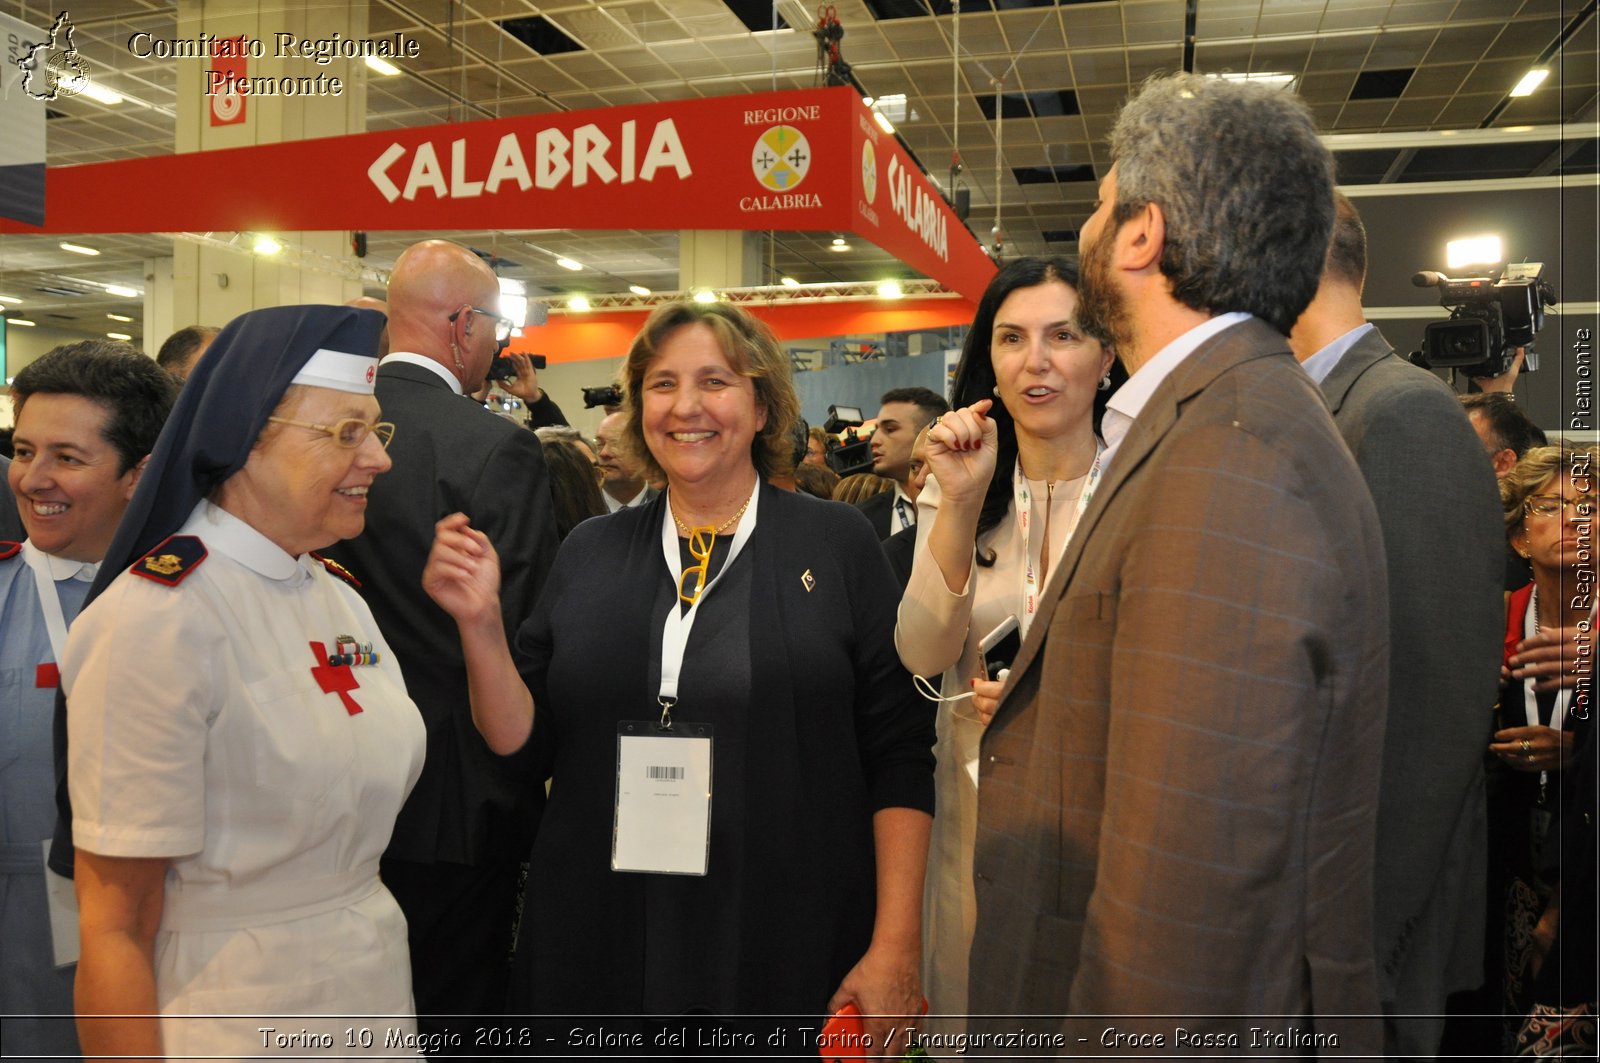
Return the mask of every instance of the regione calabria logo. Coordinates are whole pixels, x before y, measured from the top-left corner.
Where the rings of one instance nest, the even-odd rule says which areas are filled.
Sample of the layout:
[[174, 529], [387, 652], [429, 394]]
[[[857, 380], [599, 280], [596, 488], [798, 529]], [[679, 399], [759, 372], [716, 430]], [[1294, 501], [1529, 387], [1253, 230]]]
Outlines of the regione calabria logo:
[[875, 150], [872, 143], [865, 139], [862, 143], [861, 165], [862, 175], [862, 196], [869, 205], [875, 200], [878, 178], [878, 170]]
[[768, 129], [759, 136], [752, 153], [752, 168], [756, 177], [765, 188], [778, 192], [791, 191], [800, 185], [809, 171], [812, 159], [809, 144], [804, 134], [792, 126], [780, 125]]

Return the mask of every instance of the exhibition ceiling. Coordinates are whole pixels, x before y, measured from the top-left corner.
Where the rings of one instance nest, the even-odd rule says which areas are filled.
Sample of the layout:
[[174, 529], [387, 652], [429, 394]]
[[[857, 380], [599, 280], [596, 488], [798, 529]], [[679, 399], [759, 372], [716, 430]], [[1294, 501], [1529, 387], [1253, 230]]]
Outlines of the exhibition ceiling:
[[[955, 15], [950, 0], [834, 0], [841, 57], [908, 147], [943, 189], [964, 188], [970, 197], [969, 227], [981, 242], [992, 245], [998, 199], [1004, 255], [1076, 252], [1076, 229], [1090, 211], [1107, 164], [1106, 138], [1120, 104], [1146, 76], [1186, 68], [1207, 74], [1273, 75], [1308, 102], [1335, 145], [1343, 185], [1596, 174], [1597, 44], [1596, 0], [961, 0]], [[817, 6], [764, 0], [578, 0], [540, 4], [511, 0], [371, 0], [366, 37], [402, 35], [420, 42], [420, 54], [391, 77], [365, 71], [368, 131], [818, 86]], [[128, 48], [135, 33], [166, 40], [178, 36], [176, 5], [145, 0], [0, 0], [0, 11], [44, 28], [65, 5], [93, 80], [124, 97], [112, 106], [82, 95], [57, 99], [47, 116], [50, 167], [172, 153], [177, 107], [178, 63]], [[0, 296], [22, 297], [25, 312], [57, 327], [103, 332], [109, 313], [134, 318], [121, 328], [139, 334], [141, 300], [107, 295], [106, 285], [144, 288], [144, 259], [171, 254], [171, 236], [96, 235], [92, 259], [60, 249], [60, 236], [0, 236]], [[504, 259], [503, 274], [525, 281], [531, 296], [677, 289], [678, 237], [667, 202], [659, 231], [477, 231], [443, 234]], [[835, 253], [832, 232], [777, 232], [761, 240], [765, 281], [860, 283], [909, 274], [906, 268], [862, 239]], [[365, 266], [379, 278], [401, 248], [428, 232], [372, 232]], [[1523, 99], [1509, 93], [1534, 66], [1550, 70], [1545, 84]], [[234, 233], [191, 233], [180, 239], [240, 243]], [[950, 164], [958, 149], [963, 169], [953, 181]], [[583, 264], [575, 273], [556, 264], [563, 257]]]

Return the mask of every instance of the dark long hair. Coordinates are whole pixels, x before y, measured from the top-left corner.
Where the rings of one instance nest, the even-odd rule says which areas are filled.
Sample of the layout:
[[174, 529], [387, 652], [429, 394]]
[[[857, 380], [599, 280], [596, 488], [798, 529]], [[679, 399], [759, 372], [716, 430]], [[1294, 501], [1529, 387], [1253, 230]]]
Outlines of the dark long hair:
[[607, 510], [595, 476], [596, 466], [571, 442], [560, 439], [540, 440], [548, 475], [558, 540], [562, 542], [576, 525], [589, 518], [605, 514]]
[[[991, 357], [992, 332], [999, 308], [1014, 291], [1051, 282], [1062, 282], [1076, 291], [1080, 283], [1077, 265], [1065, 257], [1024, 257], [1004, 265], [985, 289], [965, 341], [952, 389], [951, 407], [959, 410], [985, 398], [994, 400], [989, 416], [995, 420], [998, 431], [997, 463], [980, 512], [975, 536], [980, 537], [1003, 520], [1013, 500], [1011, 473], [1019, 454], [1013, 416], [995, 393], [997, 381]], [[1094, 403], [1094, 429], [1098, 433], [1106, 400], [1128, 376], [1118, 360], [1114, 359], [1110, 371], [1112, 385], [1109, 390], [1096, 392]], [[978, 551], [977, 563], [985, 568], [994, 564], [994, 553]]]

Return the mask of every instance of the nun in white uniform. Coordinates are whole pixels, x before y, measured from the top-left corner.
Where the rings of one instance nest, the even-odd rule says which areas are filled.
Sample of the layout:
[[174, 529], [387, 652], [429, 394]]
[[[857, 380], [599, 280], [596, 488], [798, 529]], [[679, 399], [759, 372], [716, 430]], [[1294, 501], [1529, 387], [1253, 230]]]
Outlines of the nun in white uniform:
[[371, 614], [352, 586], [309, 553], [363, 530], [366, 490], [391, 464], [384, 450], [394, 426], [379, 422], [372, 381], [382, 314], [349, 308], [285, 307], [246, 313], [223, 330], [186, 386], [157, 445], [86, 607], [70, 634], [62, 670], [67, 700], [69, 782], [83, 945], [76, 987], [80, 1036], [85, 1056], [221, 1057], [392, 1054], [415, 1034], [404, 916], [378, 877], [378, 861], [423, 761], [424, 726]]

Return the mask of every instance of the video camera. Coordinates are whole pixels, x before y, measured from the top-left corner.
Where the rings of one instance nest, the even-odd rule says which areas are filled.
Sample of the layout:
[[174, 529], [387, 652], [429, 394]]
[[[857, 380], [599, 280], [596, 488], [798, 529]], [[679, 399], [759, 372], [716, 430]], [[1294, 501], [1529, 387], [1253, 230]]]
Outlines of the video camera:
[[[870, 451], [870, 439], [861, 439], [855, 430], [863, 424], [860, 408], [831, 405], [823, 427], [828, 436], [825, 459], [829, 468], [842, 478], [853, 474], [871, 471], [873, 463]], [[844, 434], [842, 441], [837, 436], [842, 430]]]
[[1420, 271], [1411, 278], [1415, 286], [1440, 288], [1440, 304], [1451, 310], [1450, 319], [1426, 325], [1422, 351], [1412, 352], [1411, 361], [1425, 368], [1458, 368], [1471, 378], [1499, 376], [1510, 369], [1518, 346], [1527, 349], [1522, 372], [1535, 372], [1539, 363], [1531, 343], [1544, 323], [1544, 307], [1556, 304], [1556, 293], [1542, 277], [1544, 263], [1526, 262], [1507, 265], [1485, 277], [1452, 279], [1434, 271]]
[[[490, 382], [495, 383], [511, 380], [516, 377], [516, 372], [510, 356], [504, 353], [503, 348], [492, 362], [484, 377]], [[532, 366], [536, 370], [544, 370], [547, 366], [547, 356], [535, 354], [529, 356]]]
[[598, 407], [613, 407], [622, 405], [623, 396], [620, 388], [614, 385], [599, 387], [586, 387], [582, 389], [585, 409], [592, 409]]

